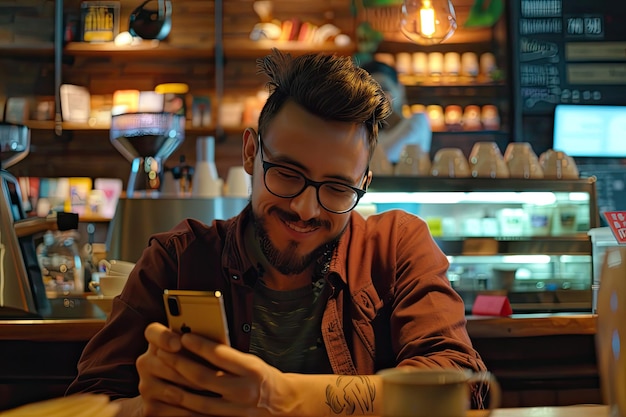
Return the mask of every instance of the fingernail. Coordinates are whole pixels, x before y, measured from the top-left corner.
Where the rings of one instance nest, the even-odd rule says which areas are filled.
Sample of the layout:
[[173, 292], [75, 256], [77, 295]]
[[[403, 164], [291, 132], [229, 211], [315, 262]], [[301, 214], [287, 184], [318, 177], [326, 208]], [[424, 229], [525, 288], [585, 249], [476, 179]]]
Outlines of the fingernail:
[[173, 336], [169, 338], [168, 344], [169, 348], [175, 351], [179, 350], [181, 347], [180, 337], [178, 336]]

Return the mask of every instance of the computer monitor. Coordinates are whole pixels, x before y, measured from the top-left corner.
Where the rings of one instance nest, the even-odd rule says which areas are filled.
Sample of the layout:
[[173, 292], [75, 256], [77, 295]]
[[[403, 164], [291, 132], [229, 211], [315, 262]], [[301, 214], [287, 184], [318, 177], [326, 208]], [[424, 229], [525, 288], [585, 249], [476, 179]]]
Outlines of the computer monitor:
[[626, 106], [589, 105], [559, 104], [555, 107], [553, 138], [553, 149], [564, 152], [572, 157], [593, 158], [626, 158]]

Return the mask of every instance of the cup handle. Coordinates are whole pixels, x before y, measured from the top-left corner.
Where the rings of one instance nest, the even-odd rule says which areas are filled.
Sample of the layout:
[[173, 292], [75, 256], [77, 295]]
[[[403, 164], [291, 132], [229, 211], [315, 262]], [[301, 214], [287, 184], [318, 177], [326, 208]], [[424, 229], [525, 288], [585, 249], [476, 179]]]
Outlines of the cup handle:
[[[473, 385], [477, 385], [481, 386], [482, 384], [487, 383], [488, 387], [489, 403], [488, 414], [485, 415], [485, 417], [491, 415], [492, 411], [500, 406], [501, 402], [501, 390], [498, 382], [493, 374], [487, 371], [473, 373], [468, 380], [468, 384]], [[483, 398], [481, 397], [480, 401], [482, 402]]]
[[111, 269], [111, 264], [105, 259], [103, 259], [98, 262], [98, 266], [99, 270], [109, 271], [110, 267]]
[[100, 288], [99, 282], [94, 281], [90, 281], [88, 285], [89, 289], [93, 292], [96, 293], [100, 293]]

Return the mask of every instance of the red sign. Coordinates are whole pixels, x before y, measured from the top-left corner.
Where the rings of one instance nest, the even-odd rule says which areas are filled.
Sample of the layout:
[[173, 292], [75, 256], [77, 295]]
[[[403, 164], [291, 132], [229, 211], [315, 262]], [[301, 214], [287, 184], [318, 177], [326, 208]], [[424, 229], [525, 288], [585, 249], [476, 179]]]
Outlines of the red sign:
[[612, 231], [618, 243], [622, 244], [626, 244], [626, 211], [609, 211], [603, 213], [606, 219], [608, 224]]
[[474, 302], [472, 310], [472, 315], [495, 316], [508, 316], [512, 314], [512, 309], [507, 296], [503, 295], [481, 295], [483, 294], [477, 296]]

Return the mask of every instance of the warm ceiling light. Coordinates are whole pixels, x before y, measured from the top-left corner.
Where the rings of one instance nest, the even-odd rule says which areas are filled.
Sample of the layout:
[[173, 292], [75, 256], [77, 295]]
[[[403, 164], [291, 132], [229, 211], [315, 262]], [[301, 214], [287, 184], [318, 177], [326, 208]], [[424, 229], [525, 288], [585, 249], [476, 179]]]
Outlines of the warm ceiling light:
[[402, 11], [401, 31], [407, 38], [416, 43], [426, 45], [431, 45], [440, 43], [447, 39], [453, 34], [457, 27], [455, 11], [451, 0], [404, 0]]

